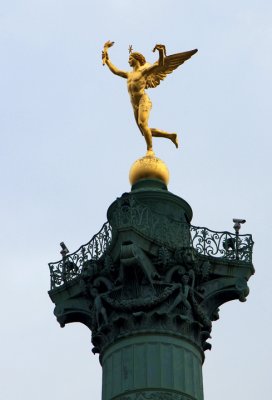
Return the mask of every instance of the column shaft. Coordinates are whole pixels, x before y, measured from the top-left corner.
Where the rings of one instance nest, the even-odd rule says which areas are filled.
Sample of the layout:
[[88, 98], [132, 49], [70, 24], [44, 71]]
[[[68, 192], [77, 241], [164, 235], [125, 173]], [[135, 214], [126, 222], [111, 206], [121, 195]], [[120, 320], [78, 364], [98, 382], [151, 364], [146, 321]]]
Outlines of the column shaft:
[[102, 400], [158, 400], [203, 400], [202, 367], [202, 356], [200, 351], [197, 347], [183, 339], [168, 335], [143, 334], [119, 340], [105, 351], [101, 359], [103, 370]]

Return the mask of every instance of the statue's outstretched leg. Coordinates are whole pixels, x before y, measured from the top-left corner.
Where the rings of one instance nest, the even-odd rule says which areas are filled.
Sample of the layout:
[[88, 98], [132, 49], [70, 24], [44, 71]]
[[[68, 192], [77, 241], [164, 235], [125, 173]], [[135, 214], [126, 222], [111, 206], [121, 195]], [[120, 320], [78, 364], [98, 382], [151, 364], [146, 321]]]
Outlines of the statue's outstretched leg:
[[178, 147], [178, 138], [176, 133], [169, 133], [155, 128], [151, 128], [151, 133], [153, 137], [162, 137], [170, 139], [175, 145], [177, 149]]

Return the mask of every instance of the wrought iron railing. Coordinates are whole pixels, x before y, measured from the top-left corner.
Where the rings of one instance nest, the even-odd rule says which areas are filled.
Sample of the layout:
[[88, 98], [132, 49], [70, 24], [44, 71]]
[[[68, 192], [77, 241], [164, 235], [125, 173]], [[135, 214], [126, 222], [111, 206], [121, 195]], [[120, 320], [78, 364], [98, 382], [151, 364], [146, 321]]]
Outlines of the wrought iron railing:
[[[254, 243], [251, 235], [239, 235], [228, 232], [216, 232], [204, 227], [197, 227], [192, 225], [188, 225], [182, 229], [189, 230], [190, 234], [189, 247], [193, 248], [199, 255], [210, 257], [223, 259], [248, 263], [252, 263], [252, 252]], [[57, 288], [81, 275], [83, 269], [89, 262], [98, 260], [108, 250], [112, 240], [112, 230], [109, 222], [106, 222], [101, 229], [87, 244], [83, 245], [75, 252], [66, 256], [60, 261], [49, 264], [51, 280], [51, 289]], [[181, 246], [184, 247], [184, 242]]]
[[54, 289], [72, 280], [73, 280], [81, 274], [84, 267], [88, 262], [97, 260], [103, 255], [110, 245], [112, 236], [111, 235], [111, 226], [107, 221], [102, 227], [100, 231], [95, 235], [92, 238], [87, 244], [83, 245], [75, 252], [64, 256], [62, 260], [54, 263], [49, 263], [50, 274], [51, 282], [51, 289]]
[[252, 263], [253, 240], [251, 234], [243, 235], [234, 234], [225, 231], [221, 232], [213, 231], [205, 227], [198, 227], [191, 225], [190, 227], [192, 247], [196, 250], [198, 254], [211, 257], [221, 258], [229, 260], [236, 260], [241, 262]]

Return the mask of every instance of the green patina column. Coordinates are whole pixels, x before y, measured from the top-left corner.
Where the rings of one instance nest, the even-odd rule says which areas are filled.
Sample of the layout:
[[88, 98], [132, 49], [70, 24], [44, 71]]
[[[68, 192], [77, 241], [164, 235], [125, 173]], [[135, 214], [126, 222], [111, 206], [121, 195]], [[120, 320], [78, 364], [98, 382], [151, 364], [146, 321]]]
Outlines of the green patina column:
[[49, 294], [55, 305], [55, 316], [62, 327], [71, 322], [82, 322], [92, 331], [93, 354], [98, 353], [103, 372], [102, 400], [203, 400], [202, 368], [205, 351], [211, 349], [210, 336], [213, 321], [219, 318], [219, 307], [225, 302], [236, 299], [244, 302], [249, 291], [247, 281], [254, 272], [252, 262], [252, 251], [253, 243], [251, 235], [239, 235], [240, 220], [235, 220], [235, 233], [213, 231], [206, 228], [191, 225], [192, 213], [190, 205], [183, 199], [168, 191], [169, 172], [165, 164], [155, 156], [153, 149], [153, 137], [166, 138], [178, 147], [177, 134], [149, 127], [148, 120], [152, 104], [144, 89], [155, 88], [168, 75], [197, 53], [197, 49], [166, 56], [166, 47], [159, 43], [152, 49], [159, 52], [159, 60], [152, 64], [146, 63], [145, 56], [130, 49], [129, 64], [132, 69], [128, 72], [119, 70], [110, 60], [108, 50], [115, 42], [106, 41], [102, 54], [103, 63], [116, 75], [126, 79], [136, 123], [146, 142], [147, 155], [135, 161], [130, 170], [131, 191], [124, 194], [110, 205], [107, 214], [108, 220], [90, 241], [71, 254], [62, 242], [62, 261], [50, 263], [51, 287]]
[[102, 400], [203, 400], [202, 366], [205, 351], [211, 349], [209, 341], [213, 321], [219, 318], [219, 307], [225, 302], [236, 299], [244, 302], [249, 291], [247, 281], [254, 272], [252, 261], [252, 249], [253, 243], [251, 235], [238, 235], [238, 233], [218, 232], [191, 225], [192, 209], [186, 201], [168, 191], [165, 183], [159, 179], [140, 178], [132, 185], [131, 192], [125, 193], [110, 205], [107, 215], [108, 220], [98, 234], [74, 253], [68, 254], [64, 247], [62, 261], [50, 263], [51, 287], [49, 294], [56, 307], [54, 312], [61, 326], [71, 322], [82, 322], [92, 331], [93, 353], [98, 353], [103, 372]]

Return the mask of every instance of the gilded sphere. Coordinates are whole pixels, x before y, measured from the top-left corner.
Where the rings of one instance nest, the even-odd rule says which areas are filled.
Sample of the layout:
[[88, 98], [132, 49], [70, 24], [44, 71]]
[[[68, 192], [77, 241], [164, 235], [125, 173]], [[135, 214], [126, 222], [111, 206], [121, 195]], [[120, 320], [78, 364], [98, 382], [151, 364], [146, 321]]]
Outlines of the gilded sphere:
[[162, 181], [167, 185], [169, 181], [169, 172], [167, 167], [165, 163], [154, 155], [154, 152], [153, 154], [145, 156], [135, 161], [132, 166], [129, 173], [129, 179], [132, 186], [137, 182], [142, 179], [158, 179]]

